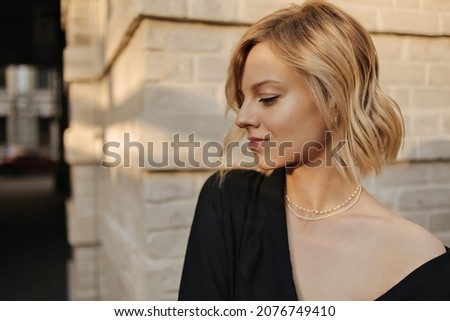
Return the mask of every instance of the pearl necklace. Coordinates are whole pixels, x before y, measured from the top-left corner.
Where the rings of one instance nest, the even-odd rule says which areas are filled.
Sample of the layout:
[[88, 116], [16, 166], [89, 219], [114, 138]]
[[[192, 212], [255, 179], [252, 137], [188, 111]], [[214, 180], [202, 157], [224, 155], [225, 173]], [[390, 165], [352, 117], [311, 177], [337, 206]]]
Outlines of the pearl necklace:
[[[322, 220], [339, 214], [348, 210], [354, 206], [358, 201], [360, 197], [362, 190], [361, 185], [358, 185], [356, 189], [352, 195], [343, 203], [334, 208], [325, 210], [316, 210], [308, 209], [294, 203], [289, 197], [286, 190], [285, 193], [285, 202], [287, 207], [293, 214], [299, 218], [307, 220], [312, 221]], [[296, 211], [294, 207], [299, 210], [303, 212], [310, 214], [308, 215], [303, 215]]]

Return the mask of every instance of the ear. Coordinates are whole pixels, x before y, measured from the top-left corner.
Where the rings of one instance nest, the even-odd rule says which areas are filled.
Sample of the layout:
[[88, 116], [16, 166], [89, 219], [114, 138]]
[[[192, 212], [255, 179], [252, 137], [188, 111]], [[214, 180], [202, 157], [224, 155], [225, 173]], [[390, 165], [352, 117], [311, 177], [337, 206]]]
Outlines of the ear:
[[341, 118], [340, 114], [336, 105], [332, 108], [331, 113], [333, 119], [334, 125], [338, 125], [341, 119]]

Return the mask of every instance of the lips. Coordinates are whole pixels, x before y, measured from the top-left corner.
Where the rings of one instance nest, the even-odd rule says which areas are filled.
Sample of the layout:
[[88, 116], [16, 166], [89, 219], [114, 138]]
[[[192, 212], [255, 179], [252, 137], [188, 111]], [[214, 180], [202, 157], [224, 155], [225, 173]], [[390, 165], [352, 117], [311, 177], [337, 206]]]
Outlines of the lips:
[[248, 137], [249, 142], [248, 147], [249, 149], [254, 150], [255, 150], [261, 147], [264, 141], [267, 141], [268, 139], [256, 137]]

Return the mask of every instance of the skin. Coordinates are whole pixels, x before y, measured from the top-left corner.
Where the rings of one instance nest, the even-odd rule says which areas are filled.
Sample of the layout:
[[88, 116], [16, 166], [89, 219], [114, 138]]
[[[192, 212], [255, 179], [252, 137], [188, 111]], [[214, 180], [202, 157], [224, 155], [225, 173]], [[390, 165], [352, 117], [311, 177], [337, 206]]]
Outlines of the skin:
[[270, 168], [283, 166], [290, 163], [301, 161], [314, 167], [318, 154], [318, 148], [310, 148], [308, 154], [308, 142], [314, 142], [319, 145], [324, 143], [324, 134], [326, 127], [321, 116], [318, 112], [308, 88], [302, 79], [288, 67], [274, 56], [266, 45], [257, 45], [250, 53], [245, 66], [242, 81], [242, 92], [245, 98], [240, 110], [236, 123], [239, 127], [247, 128], [248, 138], [254, 138], [261, 139], [270, 137], [271, 147], [262, 145], [252, 149], [259, 161], [258, 165], [262, 168]]
[[[305, 300], [375, 300], [419, 266], [446, 252], [443, 244], [425, 229], [400, 217], [374, 199], [370, 194], [363, 190], [359, 201], [355, 206], [341, 214], [319, 221], [307, 221], [298, 218], [286, 210], [287, 228], [293, 277], [298, 297]], [[237, 116], [236, 125], [247, 130], [252, 151], [259, 160], [259, 166], [266, 169], [280, 167], [293, 163], [297, 165], [286, 171], [286, 191], [294, 202], [310, 209], [324, 209], [333, 208], [342, 203], [355, 191], [357, 185], [346, 181], [338, 172], [335, 164], [325, 167], [325, 149], [307, 149], [304, 145], [311, 141], [324, 144], [326, 126], [313, 100], [308, 87], [301, 77], [274, 55], [267, 43], [260, 43], [250, 51], [244, 69], [241, 90], [245, 98]], [[272, 145], [279, 147], [285, 142], [292, 142], [282, 156], [275, 147], [269, 148], [259, 140], [269, 137]]]

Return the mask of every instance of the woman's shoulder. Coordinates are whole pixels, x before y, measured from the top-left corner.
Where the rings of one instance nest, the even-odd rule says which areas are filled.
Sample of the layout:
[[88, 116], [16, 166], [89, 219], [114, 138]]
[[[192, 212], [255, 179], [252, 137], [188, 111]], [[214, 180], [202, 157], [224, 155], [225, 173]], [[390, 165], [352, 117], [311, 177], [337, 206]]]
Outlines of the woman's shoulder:
[[383, 261], [388, 262], [389, 270], [386, 279], [388, 280], [389, 290], [381, 299], [386, 300], [450, 300], [450, 294], [449, 277], [448, 270], [450, 267], [450, 253], [448, 249], [440, 240], [427, 230], [419, 225], [400, 217], [390, 220], [390, 226], [386, 225], [385, 238], [387, 241], [382, 248], [386, 254], [379, 255]]
[[373, 215], [368, 215], [371, 219], [367, 221], [371, 231], [377, 235], [375, 244], [377, 248], [376, 252], [380, 261], [391, 262], [395, 262], [394, 266], [397, 273], [403, 274], [445, 253], [446, 249], [443, 243], [439, 239], [426, 229], [420, 225], [415, 223], [385, 207], [384, 205], [374, 203], [370, 210]]
[[214, 173], [206, 180], [200, 193], [197, 205], [199, 207], [211, 209], [225, 217], [238, 217], [241, 219], [244, 217], [254, 217], [255, 211], [255, 205], [257, 202], [259, 207], [274, 203], [274, 199], [267, 196], [269, 194], [273, 194], [274, 189], [282, 193], [282, 187], [284, 183], [284, 173], [282, 169], [278, 169], [269, 174], [253, 170], [241, 169], [234, 169], [229, 171], [224, 175], [219, 172]]
[[[430, 267], [429, 263], [434, 262], [432, 271], [441, 271], [442, 263], [449, 264], [450, 256], [446, 252], [446, 248], [440, 240], [423, 227], [401, 216], [377, 201], [367, 193], [362, 198], [359, 214], [348, 216], [351, 228], [348, 238], [352, 237], [362, 248], [357, 257], [364, 262], [368, 263], [367, 284], [373, 284], [373, 280], [378, 280], [375, 282], [379, 293], [384, 293], [413, 273], [416, 277], [418, 272], [425, 278], [430, 277]], [[427, 269], [420, 268], [426, 265]], [[439, 261], [434, 260], [440, 257]]]
[[375, 231], [379, 237], [377, 237], [383, 244], [387, 244], [392, 251], [396, 251], [407, 254], [408, 257], [416, 257], [420, 260], [432, 256], [436, 256], [445, 252], [445, 248], [442, 242], [430, 232], [422, 226], [413, 222], [383, 205], [368, 194], [364, 216], [368, 218], [367, 221], [368, 228]]
[[262, 173], [252, 170], [233, 169], [224, 174], [218, 171], [209, 176], [204, 183], [201, 189], [198, 197], [197, 208], [206, 208], [209, 212], [212, 208], [216, 212], [221, 213], [230, 212], [226, 210], [229, 209], [232, 203], [235, 210], [239, 207], [239, 212], [242, 212], [243, 207], [247, 206], [247, 202], [251, 199], [253, 194], [256, 193], [256, 187], [264, 176]]
[[385, 232], [388, 233], [387, 238], [397, 245], [393, 248], [396, 248], [407, 256], [418, 261], [426, 261], [444, 253], [445, 253], [445, 248], [442, 242], [430, 232], [423, 227], [404, 218], [394, 213], [395, 216], [387, 222]]
[[396, 213], [393, 213], [391, 218], [385, 221], [383, 230], [386, 236], [386, 238], [395, 250], [405, 254], [405, 256], [418, 261], [426, 261], [435, 257], [445, 252], [445, 247], [442, 241], [425, 228]]

